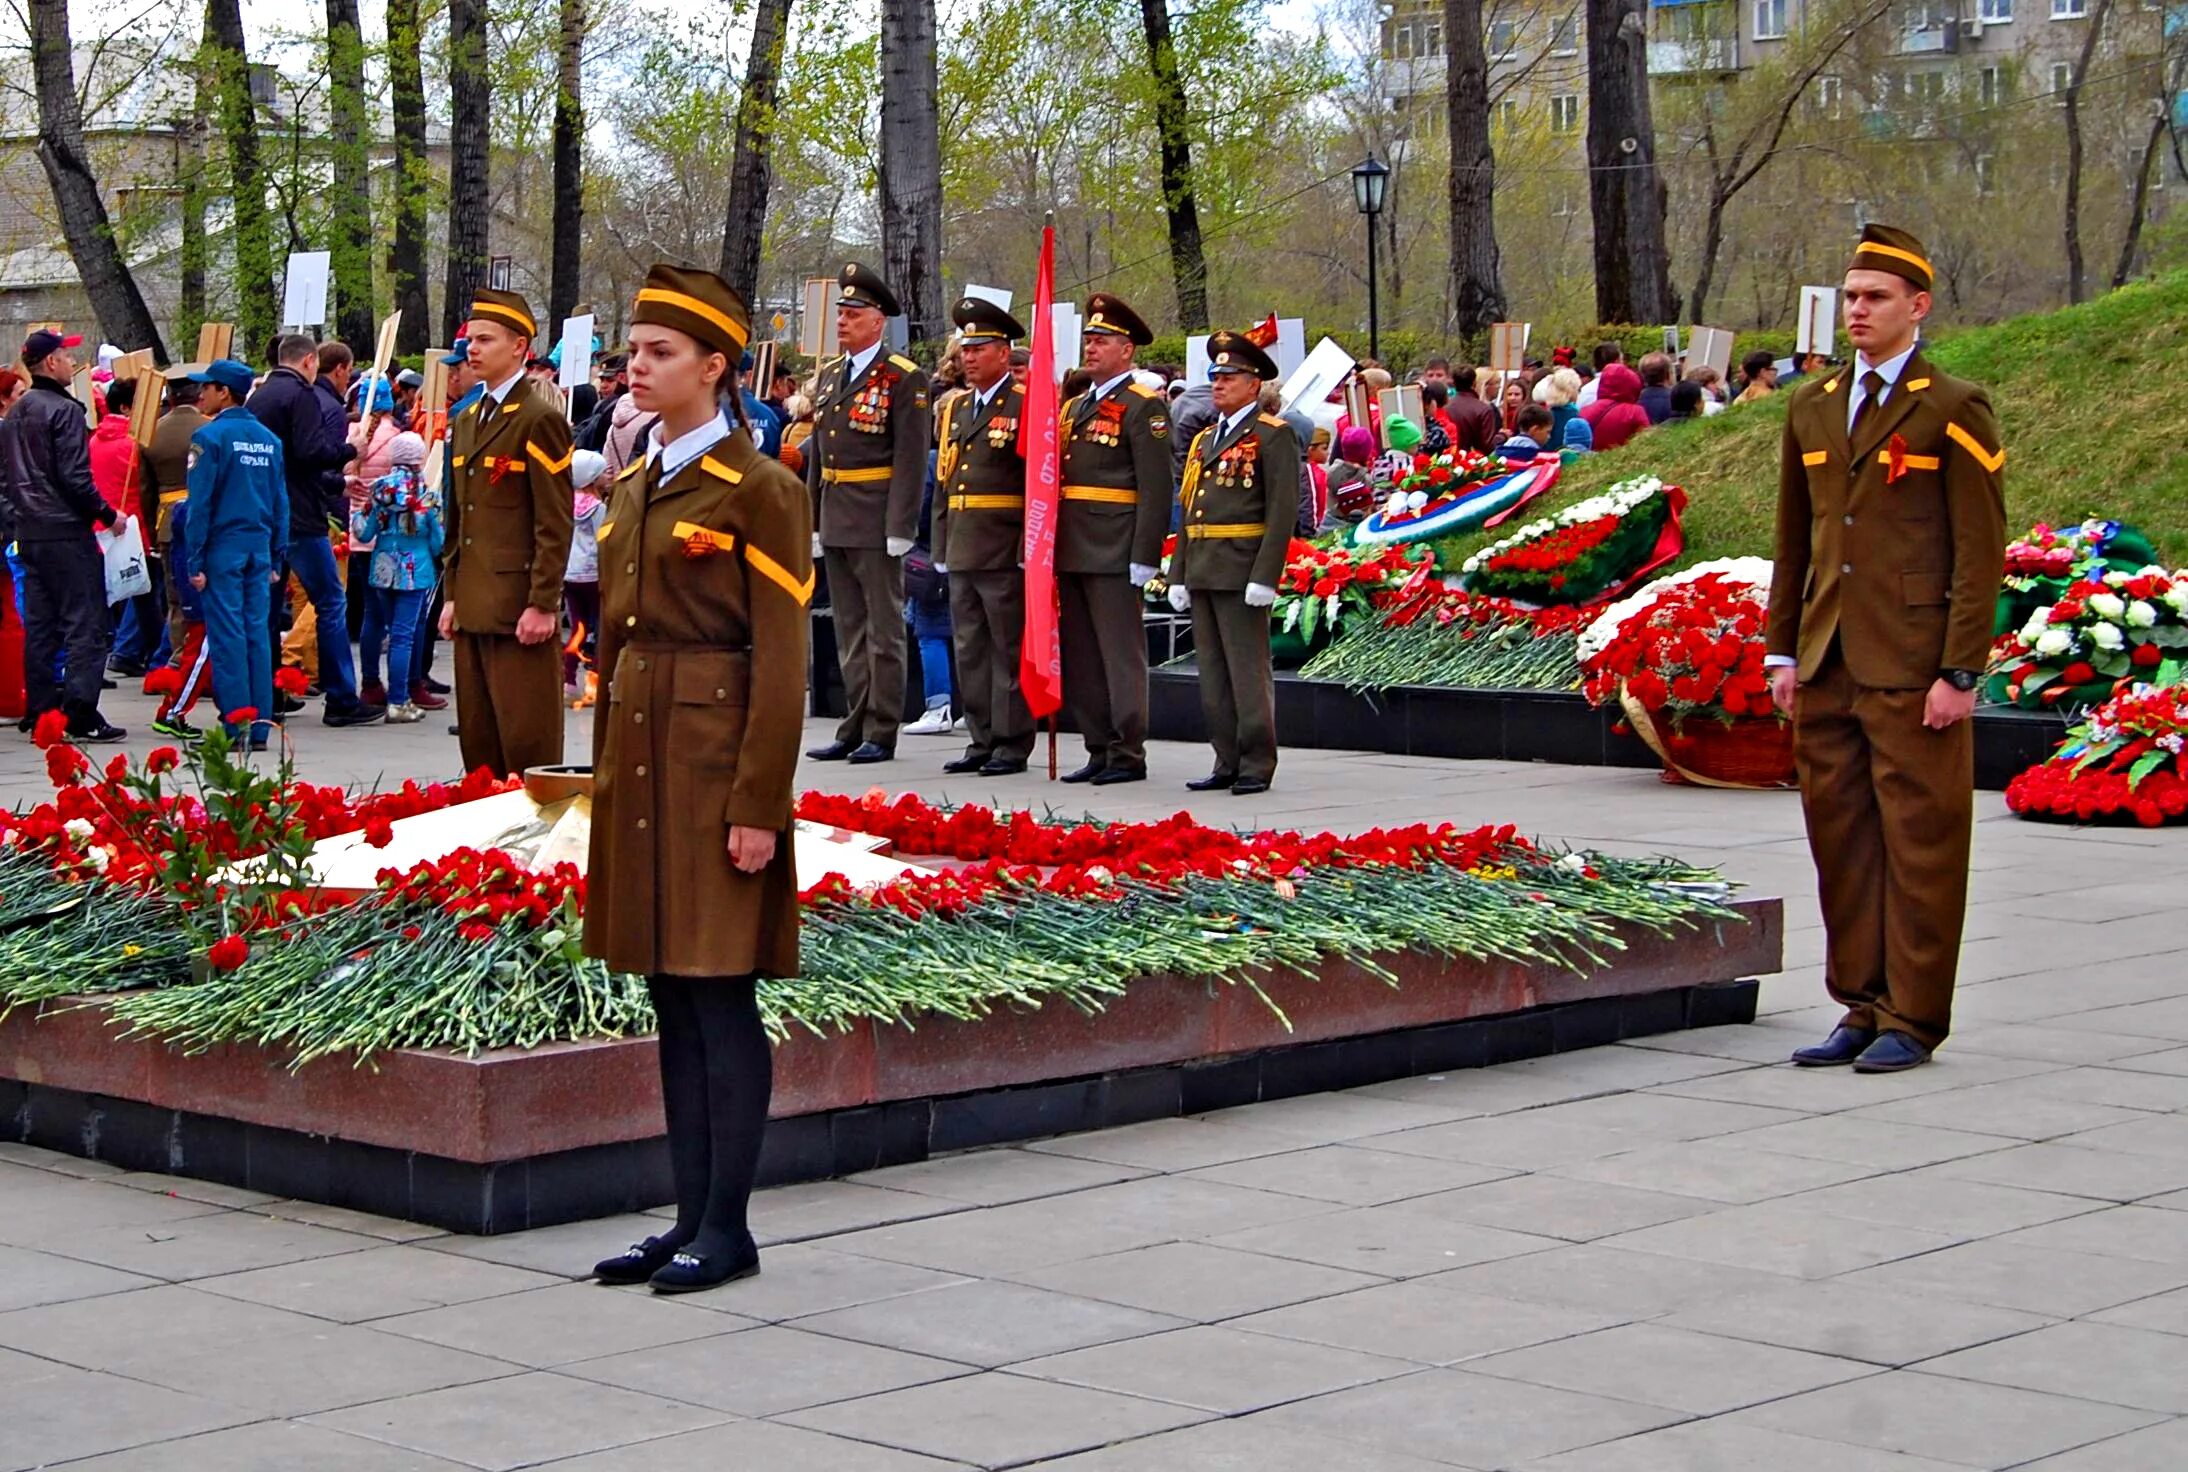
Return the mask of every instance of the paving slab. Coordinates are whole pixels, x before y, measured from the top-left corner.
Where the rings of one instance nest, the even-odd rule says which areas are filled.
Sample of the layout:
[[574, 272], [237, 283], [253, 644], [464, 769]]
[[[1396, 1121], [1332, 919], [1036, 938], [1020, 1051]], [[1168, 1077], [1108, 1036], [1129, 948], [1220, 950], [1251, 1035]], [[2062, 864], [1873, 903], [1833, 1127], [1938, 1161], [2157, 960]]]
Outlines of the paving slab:
[[1735, 1413], [1733, 1420], [1824, 1440], [1911, 1454], [1972, 1467], [2003, 1468], [2134, 1430], [2163, 1419], [2155, 1414], [2029, 1390], [1997, 1386], [1902, 1370], [1828, 1387]]
[[1206, 1419], [1207, 1413], [1172, 1404], [997, 1372], [991, 1372], [794, 1413], [782, 1418], [794, 1424], [879, 1444], [986, 1467], [1008, 1466], [1095, 1448]]
[[434, 1390], [310, 1418], [313, 1424], [496, 1472], [660, 1438], [726, 1421], [727, 1415], [685, 1403], [547, 1373], [530, 1373], [482, 1383]]

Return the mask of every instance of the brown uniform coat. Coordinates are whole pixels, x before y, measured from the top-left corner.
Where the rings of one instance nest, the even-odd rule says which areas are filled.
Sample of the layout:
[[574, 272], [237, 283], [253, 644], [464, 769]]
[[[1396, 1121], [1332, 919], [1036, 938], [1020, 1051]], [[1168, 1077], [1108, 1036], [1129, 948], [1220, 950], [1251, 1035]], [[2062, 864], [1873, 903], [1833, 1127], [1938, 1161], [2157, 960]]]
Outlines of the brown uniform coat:
[[926, 373], [914, 361], [881, 348], [857, 378], [848, 375], [849, 356], [829, 360], [818, 374], [813, 431], [804, 448], [807, 481], [815, 496], [815, 514], [824, 547], [881, 549], [889, 537], [910, 541], [916, 537], [932, 430]]
[[1162, 395], [1127, 377], [1115, 389], [1097, 399], [1091, 390], [1068, 401], [1062, 411], [1061, 506], [1056, 539], [1056, 568], [1059, 573], [1127, 573], [1130, 565], [1158, 566], [1174, 493], [1169, 442], [1169, 407]]
[[558, 397], [526, 378], [513, 386], [503, 404], [484, 394], [452, 426], [451, 484], [443, 488], [445, 543], [443, 570], [446, 598], [456, 606], [459, 632], [510, 635], [525, 607], [559, 614], [563, 581], [573, 536], [572, 433]]
[[164, 545], [170, 540], [173, 506], [186, 498], [191, 436], [209, 421], [194, 405], [180, 405], [165, 412], [156, 423], [150, 447], [143, 454], [144, 491], [156, 499], [155, 542]]
[[1284, 419], [1251, 411], [1230, 435], [1219, 435], [1220, 421], [1200, 431], [1189, 452], [1181, 498], [1181, 523], [1168, 577], [1190, 589], [1242, 590], [1250, 583], [1275, 588], [1281, 576], [1295, 519], [1300, 458], [1298, 439]]
[[1025, 394], [1017, 384], [1006, 381], [983, 407], [972, 390], [954, 396], [943, 406], [937, 433], [937, 493], [933, 510], [932, 548], [936, 559], [952, 572], [1019, 570], [1023, 558], [1026, 464], [1017, 447]]
[[[600, 530], [600, 668], [610, 676], [595, 713], [595, 788], [584, 949], [618, 970], [651, 976], [794, 975], [798, 968], [798, 899], [792, 845], [793, 789], [804, 705], [808, 612], [814, 585], [809, 494], [789, 470], [759, 453], [739, 430], [663, 481], [643, 458], [617, 480]], [[726, 839], [733, 824], [779, 834], [774, 860], [757, 874], [742, 874], [729, 863]]]

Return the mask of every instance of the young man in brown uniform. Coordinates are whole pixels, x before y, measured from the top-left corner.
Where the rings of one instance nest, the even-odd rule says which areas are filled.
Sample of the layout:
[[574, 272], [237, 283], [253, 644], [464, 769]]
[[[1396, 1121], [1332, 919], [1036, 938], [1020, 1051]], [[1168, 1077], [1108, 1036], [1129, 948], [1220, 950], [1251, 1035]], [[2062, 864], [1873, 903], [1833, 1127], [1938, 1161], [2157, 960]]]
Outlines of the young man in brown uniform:
[[1784, 437], [1767, 644], [1775, 701], [1795, 719], [1795, 754], [1826, 929], [1826, 987], [1847, 1014], [1825, 1042], [1792, 1055], [1804, 1067], [1850, 1063], [1860, 1072], [1891, 1072], [1923, 1064], [1947, 1035], [1965, 905], [1972, 821], [1973, 710], [1977, 680], [1986, 660], [2005, 541], [2001, 434], [1983, 389], [1935, 370], [1921, 355], [1916, 331], [1930, 310], [1933, 273], [1919, 240], [1902, 230], [1866, 227], [1844, 279], [1845, 321], [1857, 361], [1794, 391]]
[[191, 437], [209, 421], [197, 408], [200, 386], [182, 376], [202, 365], [179, 365], [167, 371], [166, 386], [169, 406], [156, 423], [151, 444], [143, 456], [146, 492], [157, 496], [155, 530], [168, 613], [169, 645], [178, 666], [187, 636], [183, 602], [177, 591], [171, 549], [174, 508], [188, 498], [187, 480]]
[[558, 396], [527, 378], [524, 366], [538, 328], [528, 304], [515, 292], [480, 288], [471, 306], [468, 359], [487, 389], [451, 427], [451, 483], [443, 491], [446, 544], [441, 634], [455, 643], [455, 684], [461, 755], [466, 771], [484, 766], [502, 775], [563, 761], [564, 740], [558, 631], [564, 573], [573, 536], [572, 433]]
[[881, 339], [886, 321], [901, 308], [881, 276], [856, 262], [840, 272], [836, 321], [843, 356], [823, 364], [818, 377], [813, 431], [805, 447], [808, 484], [816, 500], [814, 553], [824, 559], [847, 710], [834, 742], [806, 753], [815, 760], [871, 763], [892, 758], [905, 697], [906, 666], [903, 559], [916, 537], [932, 432], [926, 373], [908, 357], [887, 352]]
[[1025, 610], [1023, 569], [1026, 463], [1018, 448], [1025, 393], [1010, 372], [1011, 343], [1026, 331], [1009, 313], [988, 300], [967, 297], [953, 309], [968, 388], [944, 404], [937, 430], [938, 457], [933, 539], [937, 571], [948, 572], [958, 691], [970, 740], [964, 756], [944, 764], [945, 772], [999, 776], [1025, 772], [1035, 729], [1019, 684]]
[[1273, 359], [1239, 332], [1213, 333], [1208, 346], [1216, 421], [1199, 432], [1189, 449], [1181, 495], [1181, 526], [1168, 573], [1172, 608], [1191, 612], [1201, 705], [1217, 764], [1209, 776], [1186, 784], [1193, 791], [1230, 790], [1235, 796], [1267, 792], [1277, 763], [1269, 619], [1296, 515], [1300, 448], [1297, 436], [1282, 418], [1259, 412], [1260, 384], [1279, 375]]
[[1152, 341], [1152, 332], [1127, 303], [1113, 295], [1094, 294], [1083, 330], [1085, 366], [1095, 380], [1090, 390], [1066, 403], [1062, 411], [1061, 503], [1055, 553], [1060, 610], [1061, 664], [1065, 701], [1087, 746], [1087, 762], [1062, 780], [1100, 785], [1144, 780], [1147, 718], [1147, 648], [1139, 589], [1158, 574], [1173, 495], [1168, 400], [1132, 378], [1134, 350]]

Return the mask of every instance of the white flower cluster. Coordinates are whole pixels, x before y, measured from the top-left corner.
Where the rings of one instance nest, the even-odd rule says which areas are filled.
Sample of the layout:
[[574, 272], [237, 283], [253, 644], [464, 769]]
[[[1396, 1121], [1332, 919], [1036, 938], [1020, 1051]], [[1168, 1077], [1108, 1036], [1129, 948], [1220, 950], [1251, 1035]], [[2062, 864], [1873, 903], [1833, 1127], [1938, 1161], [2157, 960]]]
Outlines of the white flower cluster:
[[[2087, 637], [2097, 650], [2115, 652], [2126, 646], [2125, 629], [2155, 629], [2169, 610], [2175, 619], [2188, 618], [2188, 576], [2153, 565], [2134, 573], [2112, 569], [2101, 578], [2109, 591], [2088, 595], [2085, 606], [2096, 621], [2087, 628]], [[2051, 625], [2052, 604], [2036, 609], [2016, 634], [2019, 644], [2051, 660], [2072, 652], [2077, 642], [2072, 623]], [[2154, 601], [2125, 594], [2126, 585], [2140, 578], [2167, 580], [2168, 586]]]
[[1560, 528], [1583, 524], [1610, 515], [1625, 516], [1663, 489], [1663, 482], [1655, 476], [1641, 476], [1614, 485], [1603, 492], [1570, 505], [1552, 516], [1527, 523], [1501, 540], [1474, 553], [1462, 565], [1462, 573], [1473, 574], [1493, 558], [1523, 543], [1543, 537]]
[[1584, 666], [1612, 642], [1627, 619], [1643, 612], [1669, 589], [1716, 573], [1729, 582], [1742, 582], [1754, 585], [1760, 597], [1766, 602], [1774, 565], [1769, 558], [1749, 556], [1709, 560], [1651, 581], [1635, 593], [1608, 606], [1581, 634], [1578, 641], [1578, 658]]

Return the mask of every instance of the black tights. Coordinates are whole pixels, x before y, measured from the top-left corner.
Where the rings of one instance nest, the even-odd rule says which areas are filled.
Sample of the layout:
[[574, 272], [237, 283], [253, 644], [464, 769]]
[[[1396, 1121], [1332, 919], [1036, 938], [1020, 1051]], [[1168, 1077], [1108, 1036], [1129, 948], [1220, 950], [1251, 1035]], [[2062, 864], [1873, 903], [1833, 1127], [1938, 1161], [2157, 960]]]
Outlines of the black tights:
[[747, 1209], [756, 1171], [772, 1086], [772, 1050], [759, 1015], [754, 977], [704, 978], [663, 976], [648, 978], [649, 994], [658, 1019], [660, 1066], [677, 1211], [676, 1227], [659, 1239], [701, 1257], [749, 1251]]

